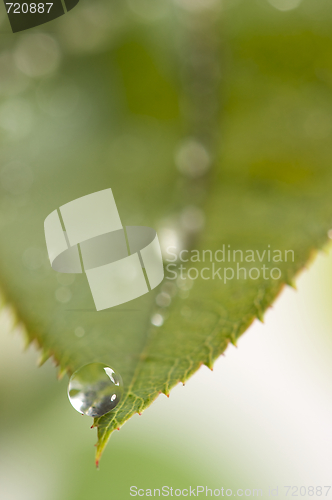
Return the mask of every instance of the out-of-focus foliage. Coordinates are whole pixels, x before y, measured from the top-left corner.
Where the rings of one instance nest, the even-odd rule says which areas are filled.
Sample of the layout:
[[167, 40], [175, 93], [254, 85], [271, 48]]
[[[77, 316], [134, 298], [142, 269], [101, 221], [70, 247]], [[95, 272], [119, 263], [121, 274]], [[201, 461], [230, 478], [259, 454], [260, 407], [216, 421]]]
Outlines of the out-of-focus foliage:
[[[212, 1], [186, 0], [156, 2], [131, 0], [125, 3], [84, 1], [65, 16], [47, 26], [16, 35], [6, 34], [6, 19], [2, 25], [0, 65], [1, 191], [0, 221], [1, 227], [0, 274], [3, 293], [27, 328], [28, 341], [35, 339], [42, 349], [41, 362], [53, 355], [63, 375], [93, 360], [107, 363], [121, 373], [125, 386], [125, 396], [117, 409], [94, 422], [98, 429], [98, 460], [111, 432], [135, 413], [145, 409], [160, 392], [167, 393], [179, 380], [185, 381], [203, 362], [212, 368], [213, 361], [244, 332], [255, 317], [261, 317], [284, 283], [290, 283], [315, 250], [323, 246], [332, 218], [331, 192], [332, 68], [331, 8], [326, 0], [305, 0], [296, 10], [277, 9], [278, 1]], [[156, 291], [118, 308], [96, 314], [84, 275], [71, 281], [52, 271], [47, 259], [43, 231], [43, 220], [54, 209], [71, 200], [111, 186], [124, 224], [156, 227], [164, 247], [218, 250], [223, 247], [262, 252], [267, 249], [294, 250], [295, 260], [277, 263], [282, 272], [281, 279], [213, 280], [166, 280]], [[207, 265], [202, 262], [194, 264], [199, 270]]]

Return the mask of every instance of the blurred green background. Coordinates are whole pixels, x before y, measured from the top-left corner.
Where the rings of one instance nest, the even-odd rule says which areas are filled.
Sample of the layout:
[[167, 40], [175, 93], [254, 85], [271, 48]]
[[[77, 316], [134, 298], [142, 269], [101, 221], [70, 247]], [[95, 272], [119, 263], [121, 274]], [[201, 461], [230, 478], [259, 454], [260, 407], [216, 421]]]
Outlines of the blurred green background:
[[213, 488], [263, 488], [263, 499], [268, 497], [268, 487], [279, 487], [279, 498], [285, 498], [283, 486], [329, 485], [331, 477], [332, 443], [331, 359], [332, 353], [331, 327], [332, 269], [332, 252], [328, 256], [321, 254], [309, 271], [305, 271], [298, 280], [298, 292], [288, 287], [266, 315], [264, 325], [256, 321], [239, 341], [238, 348], [231, 346], [215, 364], [213, 373], [203, 366], [185, 385], [181, 384], [172, 391], [169, 399], [162, 395], [140, 416], [136, 415], [118, 432], [111, 437], [98, 470], [94, 466], [95, 430], [89, 429], [93, 419], [79, 415], [67, 400], [67, 377], [60, 382], [56, 381], [54, 367], [49, 360], [41, 369], [36, 366], [38, 355], [33, 346], [23, 354], [21, 333], [6, 333], [6, 315], [2, 315], [0, 345], [1, 352], [0, 379], [1, 396], [0, 433], [0, 497], [9, 500], [38, 500], [87, 499], [91, 497], [130, 498], [129, 487], [135, 485], [140, 488], [160, 488], [165, 485], [180, 488], [201, 485]]
[[[26, 221], [32, 255], [18, 255], [23, 265], [16, 279], [37, 267], [45, 252], [42, 232], [28, 225], [32, 216], [42, 224], [45, 215], [58, 206], [81, 195], [87, 181], [91, 192], [103, 188], [103, 174], [107, 171], [122, 216], [132, 224], [167, 225], [163, 218], [172, 204], [176, 205], [183, 190], [183, 148], [191, 136], [199, 137], [208, 147], [192, 151], [209, 159], [226, 152], [225, 175], [253, 181], [275, 182], [295, 192], [297, 181], [308, 190], [312, 187], [313, 172], [331, 168], [332, 4], [327, 0], [138, 0], [94, 2], [82, 0], [74, 10], [48, 25], [13, 35], [3, 8], [0, 13], [0, 120], [1, 174], [0, 227], [2, 239], [16, 238], [16, 220]], [[57, 382], [51, 361], [36, 369], [37, 354], [33, 346], [23, 354], [21, 333], [9, 334], [11, 317], [7, 310], [1, 315], [0, 414], [0, 496], [6, 500], [70, 500], [94, 497], [129, 498], [129, 487], [156, 488], [166, 485], [182, 488], [199, 485], [215, 488], [261, 488], [266, 492], [268, 487], [324, 485], [331, 479], [332, 446], [330, 385], [332, 345], [331, 336], [332, 256], [320, 256], [311, 270], [299, 279], [298, 292], [287, 289], [266, 317], [265, 325], [255, 323], [239, 343], [239, 349], [232, 347], [215, 365], [213, 374], [204, 367], [184, 386], [174, 389], [169, 400], [162, 395], [141, 417], [136, 415], [120, 432], [113, 435], [97, 472], [93, 463], [95, 431], [89, 430], [90, 420], [75, 413], [66, 398], [67, 379]], [[137, 186], [135, 199], [120, 178], [143, 171]], [[205, 199], [204, 181], [187, 189], [199, 204]], [[5, 166], [12, 161], [18, 162], [16, 179], [7, 175]], [[4, 263], [16, 249], [2, 245], [0, 258]], [[15, 286], [9, 266], [2, 265], [2, 277]], [[252, 100], [262, 103], [256, 115], [245, 105]], [[263, 159], [267, 150], [276, 160], [267, 169]], [[229, 129], [223, 126], [223, 112], [227, 113]], [[232, 116], [236, 116], [238, 130], [234, 135]], [[250, 131], [260, 129], [259, 141]], [[151, 214], [149, 207], [159, 207]]]

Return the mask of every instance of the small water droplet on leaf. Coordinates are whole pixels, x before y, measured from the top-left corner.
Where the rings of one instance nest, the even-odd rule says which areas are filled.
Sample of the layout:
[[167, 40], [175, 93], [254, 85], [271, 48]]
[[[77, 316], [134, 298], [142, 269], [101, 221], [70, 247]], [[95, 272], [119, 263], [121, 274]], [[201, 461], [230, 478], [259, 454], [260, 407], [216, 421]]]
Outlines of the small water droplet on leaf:
[[68, 389], [68, 395], [70, 402], [75, 409], [79, 412], [92, 417], [99, 417], [109, 412], [115, 408], [121, 399], [123, 392], [123, 383], [120, 375], [107, 365], [102, 363], [91, 363], [82, 367], [73, 374], [70, 379]]

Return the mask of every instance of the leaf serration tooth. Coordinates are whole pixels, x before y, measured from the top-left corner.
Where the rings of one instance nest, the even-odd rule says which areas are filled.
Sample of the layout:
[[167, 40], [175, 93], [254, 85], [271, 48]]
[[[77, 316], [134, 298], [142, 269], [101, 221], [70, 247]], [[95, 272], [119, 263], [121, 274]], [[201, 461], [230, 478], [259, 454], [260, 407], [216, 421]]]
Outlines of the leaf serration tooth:
[[264, 323], [264, 316], [263, 311], [259, 310], [258, 310], [256, 316], [258, 320], [262, 323]]
[[287, 278], [286, 280], [286, 284], [290, 287], [297, 291], [297, 287], [295, 281], [291, 278]]
[[38, 367], [39, 367], [43, 366], [50, 357], [51, 355], [50, 351], [47, 348], [46, 350], [42, 350], [42, 351], [37, 362]]
[[60, 366], [57, 373], [57, 378], [58, 380], [62, 380], [62, 379], [68, 372], [68, 371], [67, 367], [62, 367]]

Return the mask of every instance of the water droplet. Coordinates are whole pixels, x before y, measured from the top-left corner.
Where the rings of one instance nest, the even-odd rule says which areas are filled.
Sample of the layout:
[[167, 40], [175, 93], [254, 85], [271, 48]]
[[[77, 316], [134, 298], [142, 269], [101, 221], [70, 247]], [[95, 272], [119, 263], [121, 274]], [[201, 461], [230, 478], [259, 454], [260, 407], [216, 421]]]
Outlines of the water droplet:
[[281, 11], [285, 11], [292, 10], [298, 7], [302, 1], [303, 0], [268, 0], [268, 1], [272, 6]]
[[164, 319], [162, 315], [158, 313], [156, 314], [154, 314], [151, 319], [151, 323], [155, 326], [159, 327], [163, 325], [164, 321]]
[[164, 292], [162, 292], [157, 295], [156, 300], [157, 305], [161, 307], [167, 307], [169, 306], [171, 302], [171, 298], [169, 294]]
[[68, 395], [70, 402], [75, 409], [79, 412], [92, 417], [99, 417], [111, 411], [119, 402], [123, 394], [123, 383], [120, 375], [105, 364], [101, 363], [91, 363], [84, 366], [78, 370], [71, 376], [68, 388]]
[[[113, 14], [112, 5], [109, 5], [105, 2], [94, 2], [94, 5], [84, 5], [77, 11], [75, 16], [64, 16], [61, 28], [61, 35], [62, 43], [71, 53], [83, 53], [88, 52], [92, 53], [97, 52], [103, 49], [121, 27], [121, 19]], [[90, 36], [86, 36], [88, 32]]]
[[165, 221], [165, 224], [160, 224], [157, 232], [159, 239], [161, 247], [162, 254], [165, 259], [170, 258], [174, 253], [177, 254], [184, 248], [184, 244], [182, 236], [177, 225], [174, 221]]
[[180, 172], [185, 175], [192, 178], [198, 178], [206, 174], [210, 167], [211, 163], [211, 159], [209, 154], [205, 147], [197, 141], [190, 139], [182, 144], [175, 157], [176, 164]]
[[38, 33], [24, 35], [20, 40], [14, 55], [15, 63], [21, 72], [30, 77], [40, 77], [48, 75], [54, 72], [57, 68], [60, 62], [61, 54], [59, 46], [56, 40], [49, 35]]
[[72, 296], [72, 294], [70, 290], [68, 288], [64, 287], [60, 287], [56, 290], [55, 294], [56, 300], [59, 302], [63, 303], [67, 303], [71, 300]]
[[80, 338], [84, 336], [85, 335], [85, 331], [83, 327], [79, 326], [77, 327], [76, 327], [74, 332], [77, 337]]

